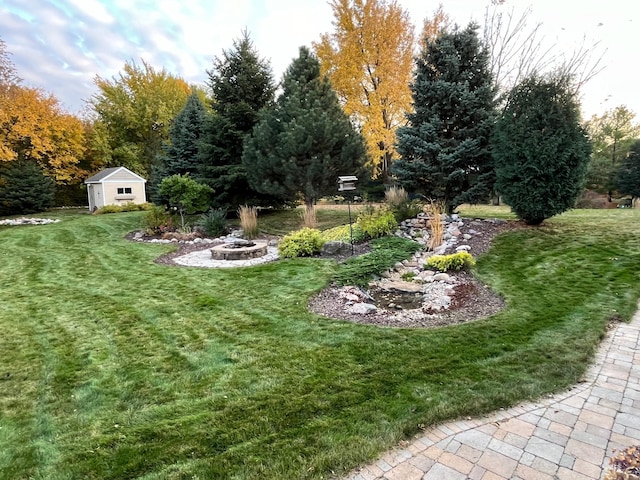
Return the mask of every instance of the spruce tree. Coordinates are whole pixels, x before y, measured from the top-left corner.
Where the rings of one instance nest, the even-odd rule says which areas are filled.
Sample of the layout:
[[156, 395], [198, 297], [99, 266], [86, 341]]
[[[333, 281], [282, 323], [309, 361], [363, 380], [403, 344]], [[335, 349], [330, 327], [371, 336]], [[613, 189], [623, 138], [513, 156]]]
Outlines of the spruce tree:
[[463, 31], [444, 32], [433, 40], [427, 40], [420, 55], [416, 60], [416, 73], [414, 82], [411, 86], [414, 112], [407, 115], [408, 125], [398, 129], [397, 140], [401, 159], [394, 163], [391, 170], [398, 183], [408, 190], [444, 202], [447, 212], [452, 213], [459, 204], [484, 202], [489, 198], [494, 178], [490, 149], [490, 140], [495, 114], [494, 95], [490, 70], [488, 52], [483, 46], [477, 32], [478, 26], [471, 24]]
[[241, 204], [249, 203], [254, 205], [269, 203], [270, 199], [260, 195], [250, 189], [247, 180], [247, 175], [242, 163], [243, 142], [257, 121], [259, 110], [273, 102], [275, 87], [269, 62], [259, 57], [247, 33], [243, 31], [243, 36], [238, 40], [234, 41], [232, 49], [224, 51], [222, 57], [214, 59], [214, 67], [209, 73], [209, 85], [212, 91], [212, 105], [215, 115], [210, 116], [205, 126], [205, 132], [199, 154], [200, 165], [197, 179], [211, 186], [215, 190], [213, 207], [234, 209]]
[[619, 193], [623, 195], [631, 195], [633, 199], [640, 198], [640, 140], [636, 140], [631, 146], [628, 156], [623, 161], [616, 175], [616, 187]]
[[0, 215], [13, 215], [31, 213], [37, 213], [53, 206], [55, 195], [55, 182], [50, 178], [44, 175], [42, 168], [32, 161], [26, 160], [16, 160], [7, 162], [0, 162]]
[[163, 143], [162, 152], [157, 158], [152, 170], [149, 185], [152, 200], [157, 203], [159, 199], [157, 189], [163, 178], [174, 175], [196, 174], [198, 170], [198, 154], [207, 116], [206, 107], [195, 90], [188, 98], [184, 107], [174, 118], [169, 131], [169, 140]]
[[299, 57], [295, 59], [284, 74], [282, 92], [274, 108], [264, 110], [250, 137], [246, 139], [243, 160], [251, 187], [262, 193], [273, 195], [286, 202], [290, 202], [302, 197], [308, 208], [322, 196], [336, 192], [337, 176], [358, 174], [366, 158], [366, 149], [362, 136], [354, 130], [348, 118], [342, 109], [328, 79], [320, 74], [320, 66], [316, 57], [305, 47], [301, 47]]
[[506, 106], [497, 122], [492, 143], [496, 175], [496, 190], [516, 214], [528, 224], [537, 225], [546, 219], [572, 208], [582, 189], [591, 151], [591, 147], [586, 132], [580, 123], [580, 107], [570, 78], [559, 76], [544, 78], [534, 75], [525, 79], [509, 93]]

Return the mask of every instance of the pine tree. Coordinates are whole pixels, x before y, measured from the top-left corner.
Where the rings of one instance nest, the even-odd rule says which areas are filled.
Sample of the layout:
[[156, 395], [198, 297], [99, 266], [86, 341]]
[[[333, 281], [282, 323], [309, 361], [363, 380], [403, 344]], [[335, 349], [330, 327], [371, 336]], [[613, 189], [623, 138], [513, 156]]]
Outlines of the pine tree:
[[631, 195], [635, 199], [640, 197], [640, 140], [636, 140], [631, 146], [629, 153], [622, 163], [616, 175], [616, 187], [619, 193], [623, 195]]
[[492, 144], [496, 171], [496, 189], [515, 213], [528, 224], [537, 225], [543, 221], [572, 207], [581, 192], [591, 151], [591, 147], [586, 132], [580, 123], [580, 107], [575, 97], [575, 91], [569, 78], [560, 76], [545, 78], [532, 76], [525, 79], [510, 92], [505, 108], [497, 122]]
[[45, 176], [42, 169], [35, 161], [23, 160], [16, 160], [9, 162], [0, 162], [0, 215], [11, 215], [40, 212], [53, 206], [55, 195], [55, 182], [49, 177]]
[[397, 142], [401, 159], [393, 163], [392, 172], [399, 184], [409, 190], [444, 202], [447, 212], [452, 213], [461, 203], [476, 203], [488, 200], [494, 178], [489, 144], [495, 113], [488, 53], [482, 45], [477, 33], [477, 25], [471, 24], [463, 31], [444, 32], [434, 39], [426, 39], [422, 52], [417, 61], [417, 70], [414, 82], [411, 87], [415, 112], [407, 115], [409, 125], [398, 129]]
[[322, 196], [335, 192], [337, 177], [343, 175], [352, 175], [358, 173], [366, 158], [366, 150], [363, 137], [354, 130], [327, 78], [320, 75], [320, 66], [316, 57], [305, 47], [301, 47], [299, 57], [293, 61], [285, 73], [283, 80], [283, 90], [274, 108], [264, 110], [258, 123], [253, 130], [252, 136], [246, 139], [243, 159], [251, 187], [260, 192], [277, 196], [284, 201], [292, 201], [301, 196], [308, 208]]
[[163, 178], [174, 175], [194, 174], [198, 173], [198, 153], [207, 117], [206, 107], [195, 90], [188, 98], [184, 107], [173, 120], [169, 132], [169, 140], [163, 143], [163, 151], [156, 159], [149, 181], [149, 188], [151, 192], [151, 197], [154, 202], [159, 199], [157, 192], [157, 188]]
[[269, 63], [259, 57], [247, 33], [243, 31], [243, 36], [238, 40], [234, 41], [232, 50], [224, 50], [222, 57], [214, 59], [214, 69], [208, 72], [213, 101], [211, 105], [216, 115], [210, 116], [205, 126], [205, 132], [199, 155], [200, 166], [197, 179], [211, 186], [215, 190], [213, 207], [234, 209], [241, 204], [249, 203], [254, 205], [269, 203], [270, 199], [260, 195], [250, 189], [247, 180], [247, 175], [242, 163], [243, 142], [257, 121], [259, 110], [273, 102], [275, 88]]

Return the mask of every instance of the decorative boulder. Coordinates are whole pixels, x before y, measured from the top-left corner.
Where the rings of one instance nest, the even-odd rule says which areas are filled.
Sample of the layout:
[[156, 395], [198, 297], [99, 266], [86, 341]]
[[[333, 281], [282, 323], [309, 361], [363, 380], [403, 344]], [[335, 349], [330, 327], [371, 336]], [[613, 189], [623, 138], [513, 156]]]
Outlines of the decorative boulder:
[[340, 241], [327, 241], [323, 246], [321, 250], [321, 255], [324, 256], [345, 255], [351, 253], [351, 245], [348, 243]]

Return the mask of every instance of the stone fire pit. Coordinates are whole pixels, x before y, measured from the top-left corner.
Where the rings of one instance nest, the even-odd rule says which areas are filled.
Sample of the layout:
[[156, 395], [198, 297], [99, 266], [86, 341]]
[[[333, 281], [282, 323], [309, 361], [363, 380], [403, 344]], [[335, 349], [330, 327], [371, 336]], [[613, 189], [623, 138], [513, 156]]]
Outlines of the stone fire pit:
[[235, 239], [231, 242], [215, 246], [210, 249], [212, 258], [216, 260], [227, 260], [231, 261], [238, 260], [247, 260], [257, 258], [264, 256], [268, 253], [268, 242], [264, 240], [257, 240], [251, 241], [240, 239]]

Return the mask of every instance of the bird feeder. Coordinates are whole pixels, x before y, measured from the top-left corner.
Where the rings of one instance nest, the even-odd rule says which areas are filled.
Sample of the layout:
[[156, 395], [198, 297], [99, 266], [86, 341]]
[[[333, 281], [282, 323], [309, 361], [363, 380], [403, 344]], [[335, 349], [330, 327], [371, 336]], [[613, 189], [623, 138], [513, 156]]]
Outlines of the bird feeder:
[[356, 184], [357, 180], [358, 180], [356, 176], [339, 176], [338, 179], [338, 192], [352, 191], [356, 189]]

